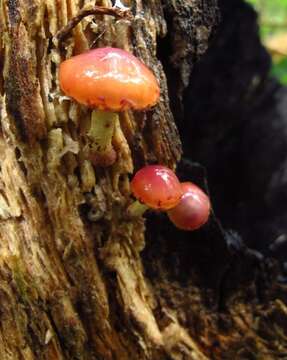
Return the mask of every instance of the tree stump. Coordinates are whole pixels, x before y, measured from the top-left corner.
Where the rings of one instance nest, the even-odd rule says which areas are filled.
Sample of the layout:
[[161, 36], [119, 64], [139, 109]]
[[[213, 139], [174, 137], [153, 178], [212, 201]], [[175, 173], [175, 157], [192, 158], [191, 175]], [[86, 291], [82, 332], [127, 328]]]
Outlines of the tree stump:
[[[176, 78], [172, 92], [182, 114], [182, 98], [194, 64], [208, 47], [208, 40], [220, 18], [216, 0], [192, 1], [129, 0], [125, 4], [131, 8], [132, 19], [118, 18], [107, 15], [90, 15], [84, 18], [62, 39], [57, 38], [57, 33], [84, 9], [92, 9], [95, 5], [111, 8], [110, 1], [1, 0], [0, 17], [1, 117], [0, 228], [0, 360], [35, 359], [210, 359], [274, 359], [286, 356], [287, 309], [284, 303], [285, 289], [274, 281], [275, 267], [270, 261], [265, 261], [238, 242], [234, 234], [226, 235], [213, 214], [207, 227], [193, 235], [179, 232], [167, 224], [164, 215], [148, 214], [146, 238], [144, 218], [132, 219], [126, 215], [126, 208], [133, 201], [129, 186], [130, 175], [146, 163], [160, 163], [175, 168], [181, 156], [181, 144], [170, 106], [166, 75], [170, 69]], [[94, 167], [84, 154], [91, 111], [61, 94], [57, 77], [59, 62], [92, 47], [114, 46], [132, 52], [154, 71], [161, 85], [161, 100], [155, 108], [146, 112], [124, 112], [116, 126], [113, 144], [117, 152], [117, 162], [109, 168]], [[182, 178], [188, 174], [203, 186], [206, 177], [201, 166], [182, 163]], [[170, 68], [162, 68], [170, 60]], [[247, 276], [241, 276], [246, 269]]]

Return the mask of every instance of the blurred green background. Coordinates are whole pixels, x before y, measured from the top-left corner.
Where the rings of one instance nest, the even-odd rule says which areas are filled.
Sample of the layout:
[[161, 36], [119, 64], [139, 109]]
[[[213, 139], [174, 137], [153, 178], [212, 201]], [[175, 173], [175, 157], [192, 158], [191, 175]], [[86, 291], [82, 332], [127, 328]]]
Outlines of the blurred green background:
[[259, 14], [259, 21], [261, 36], [266, 47], [272, 56], [273, 62], [272, 74], [278, 78], [282, 83], [287, 85], [287, 0], [246, 0], [251, 4], [252, 4]]

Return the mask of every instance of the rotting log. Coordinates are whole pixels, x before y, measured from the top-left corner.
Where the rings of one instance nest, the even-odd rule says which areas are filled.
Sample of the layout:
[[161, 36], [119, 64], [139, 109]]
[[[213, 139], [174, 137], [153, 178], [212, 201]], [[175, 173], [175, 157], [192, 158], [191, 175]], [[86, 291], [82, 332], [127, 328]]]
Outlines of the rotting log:
[[[162, 65], [157, 56], [158, 43], [169, 37], [171, 61], [179, 79], [175, 86], [179, 104], [194, 63], [207, 48], [209, 37], [218, 19], [217, 1], [185, 1], [135, 0], [125, 4], [131, 7], [133, 19], [116, 19], [110, 16], [90, 16], [82, 20], [59, 47], [56, 34], [84, 8], [96, 5], [111, 7], [111, 2], [65, 1], [1, 0], [0, 14], [1, 118], [0, 265], [0, 360], [33, 359], [214, 359], [246, 358], [258, 354], [265, 359], [273, 359], [284, 350], [287, 313], [282, 288], [272, 286], [274, 297], [267, 303], [260, 303], [254, 293], [255, 281], [253, 276], [223, 303], [222, 283], [229, 283], [228, 270], [234, 267], [239, 271], [248, 263], [253, 272], [266, 273], [266, 264], [260, 265], [246, 249], [234, 255], [223, 241], [222, 231], [214, 216], [207, 229], [197, 235], [208, 242], [206, 247], [212, 249], [212, 240], [219, 241], [220, 256], [212, 269], [217, 270], [213, 286], [200, 283], [200, 273], [194, 275], [190, 263], [188, 280], [180, 281], [183, 243], [179, 238], [179, 249], [164, 230], [158, 235], [157, 217], [149, 220], [148, 242], [152, 245], [145, 247], [145, 224], [143, 219], [128, 219], [125, 209], [132, 200], [129, 187], [129, 179], [134, 170], [147, 163], [158, 162], [174, 168], [181, 157], [181, 145], [170, 108], [166, 78]], [[152, 111], [141, 113], [125, 112], [117, 123], [113, 143], [118, 155], [117, 163], [108, 169], [94, 168], [85, 156], [84, 149], [87, 141], [85, 130], [89, 125], [90, 111], [63, 96], [59, 90], [57, 71], [60, 61], [89, 48], [109, 45], [124, 48], [141, 58], [155, 73], [161, 84], [161, 101]], [[246, 289], [251, 292], [252, 304], [243, 296]], [[159, 242], [153, 248], [152, 238]], [[207, 302], [206, 297], [216, 300]]]

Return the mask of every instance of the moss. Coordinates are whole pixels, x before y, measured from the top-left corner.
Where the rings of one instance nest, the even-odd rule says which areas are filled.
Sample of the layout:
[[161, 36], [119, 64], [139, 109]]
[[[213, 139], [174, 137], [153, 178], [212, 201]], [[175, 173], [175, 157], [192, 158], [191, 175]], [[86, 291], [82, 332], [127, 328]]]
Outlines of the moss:
[[13, 279], [16, 286], [19, 297], [21, 301], [25, 304], [37, 299], [37, 291], [35, 282], [30, 276], [28, 280], [27, 275], [24, 267], [19, 257], [14, 257], [13, 262], [12, 260], [13, 265], [12, 272]]

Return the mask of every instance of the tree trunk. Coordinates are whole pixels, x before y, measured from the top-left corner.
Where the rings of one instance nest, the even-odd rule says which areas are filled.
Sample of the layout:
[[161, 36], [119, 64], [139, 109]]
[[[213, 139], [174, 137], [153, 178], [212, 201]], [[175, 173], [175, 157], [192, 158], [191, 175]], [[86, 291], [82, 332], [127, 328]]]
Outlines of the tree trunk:
[[[284, 303], [284, 289], [267, 277], [273, 268], [244, 246], [238, 252], [230, 251], [221, 227], [213, 215], [208, 226], [195, 236], [196, 252], [186, 244], [187, 238], [177, 238], [176, 230], [166, 225], [164, 215], [149, 215], [145, 240], [145, 219], [131, 219], [126, 214], [126, 208], [133, 201], [129, 187], [130, 174], [147, 163], [162, 163], [174, 168], [181, 157], [181, 144], [170, 107], [166, 76], [162, 64], [167, 62], [167, 51], [171, 60], [173, 75], [177, 78], [171, 91], [178, 106], [179, 117], [182, 112], [182, 100], [194, 63], [207, 50], [209, 37], [219, 19], [217, 0], [174, 1], [136, 0], [125, 3], [132, 8], [133, 19], [116, 19], [111, 16], [90, 16], [82, 20], [60, 45], [56, 34], [84, 7], [92, 7], [96, 1], [56, 0], [1, 0], [0, 14], [1, 120], [0, 225], [1, 229], [0, 262], [0, 360], [29, 359], [232, 359], [273, 359], [286, 356], [287, 309]], [[117, 152], [117, 162], [110, 168], [94, 168], [85, 155], [86, 130], [89, 123], [90, 111], [65, 97], [59, 90], [57, 72], [60, 61], [90, 48], [110, 45], [131, 51], [153, 69], [161, 85], [161, 102], [151, 111], [138, 113], [124, 112], [116, 126], [113, 144]], [[190, 173], [203, 184], [204, 174], [201, 167], [186, 163], [181, 168], [184, 174]], [[203, 260], [199, 267], [192, 267], [192, 257], [199, 257]], [[104, 0], [96, 4], [109, 7], [112, 3]], [[206, 244], [198, 253], [199, 241]], [[248, 276], [238, 276], [245, 269]], [[205, 272], [213, 275], [206, 277]]]

